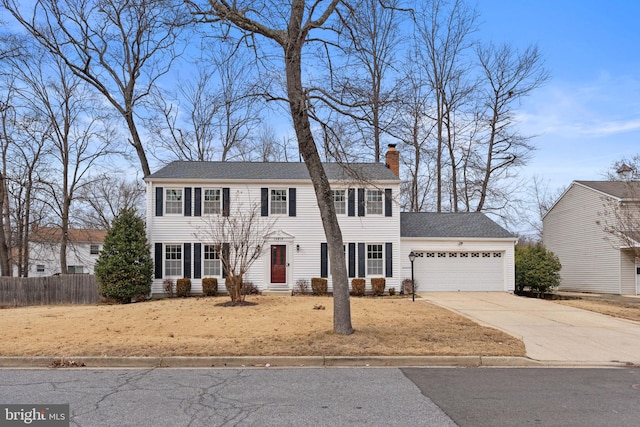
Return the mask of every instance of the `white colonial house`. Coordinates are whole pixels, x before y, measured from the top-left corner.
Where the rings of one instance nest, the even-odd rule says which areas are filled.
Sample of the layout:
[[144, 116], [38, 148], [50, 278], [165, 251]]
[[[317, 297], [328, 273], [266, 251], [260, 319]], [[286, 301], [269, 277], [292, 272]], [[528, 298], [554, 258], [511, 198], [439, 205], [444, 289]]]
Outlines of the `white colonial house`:
[[93, 274], [95, 265], [102, 247], [107, 232], [103, 230], [89, 229], [68, 229], [67, 261], [66, 271], [61, 271], [60, 264], [60, 249], [61, 229], [54, 227], [39, 227], [31, 230], [29, 245], [29, 277], [36, 277], [49, 276], [55, 274]]
[[[289, 291], [296, 289], [296, 281], [321, 277], [328, 278], [329, 290], [332, 289], [326, 241], [314, 190], [304, 163], [256, 162], [197, 162], [175, 161], [145, 178], [147, 185], [147, 231], [155, 266], [152, 293], [159, 296], [164, 292], [163, 283], [164, 279], [192, 278], [192, 293], [202, 292], [202, 277], [217, 277], [222, 284], [224, 273], [216, 246], [207, 237], [207, 229], [214, 220], [257, 205], [261, 216], [274, 222], [262, 255], [244, 277], [262, 290]], [[513, 291], [513, 236], [504, 237], [506, 232], [483, 215], [479, 214], [500, 230], [496, 239], [491, 235], [486, 246], [478, 242], [483, 239], [487, 240], [487, 233], [469, 235], [464, 248], [457, 244], [464, 237], [456, 233], [453, 244], [434, 240], [428, 235], [421, 235], [422, 229], [416, 229], [405, 246], [401, 229], [401, 214], [398, 199], [400, 187], [398, 151], [391, 145], [386, 155], [386, 163], [359, 163], [346, 166], [335, 163], [323, 164], [333, 191], [334, 201], [343, 238], [348, 277], [364, 277], [370, 290], [370, 278], [385, 277], [387, 288], [399, 290], [402, 280], [411, 277], [407, 267], [409, 250], [427, 254], [415, 261], [416, 265], [436, 249], [436, 259], [442, 261], [441, 253], [447, 253], [445, 260], [463, 260], [468, 255], [456, 255], [468, 251], [473, 263], [454, 266], [446, 264], [447, 268], [463, 269], [473, 276], [472, 283], [450, 282], [446, 274], [439, 273], [442, 289]], [[427, 291], [432, 271], [420, 270]], [[475, 270], [482, 261], [494, 263], [487, 269]], [[413, 221], [430, 221], [430, 217], [418, 214]], [[464, 216], [474, 223], [478, 216]]]

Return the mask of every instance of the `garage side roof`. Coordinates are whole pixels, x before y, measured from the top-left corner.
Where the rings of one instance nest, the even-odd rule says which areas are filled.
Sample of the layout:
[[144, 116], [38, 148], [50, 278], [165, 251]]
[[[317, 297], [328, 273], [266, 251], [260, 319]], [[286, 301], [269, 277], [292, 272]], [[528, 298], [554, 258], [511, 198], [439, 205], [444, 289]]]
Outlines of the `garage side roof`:
[[493, 221], [484, 214], [479, 212], [449, 213], [421, 212], [403, 212], [401, 215], [401, 237], [460, 238], [515, 238], [517, 237]]

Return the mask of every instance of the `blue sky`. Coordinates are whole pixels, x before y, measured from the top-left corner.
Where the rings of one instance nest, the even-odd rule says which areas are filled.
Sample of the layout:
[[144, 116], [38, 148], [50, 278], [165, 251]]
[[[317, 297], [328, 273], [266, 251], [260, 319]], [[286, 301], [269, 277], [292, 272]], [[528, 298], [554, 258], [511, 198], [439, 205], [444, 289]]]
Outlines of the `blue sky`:
[[477, 6], [481, 20], [480, 39], [497, 43], [508, 42], [522, 49], [535, 42], [544, 56], [546, 68], [550, 71], [551, 78], [545, 85], [524, 101], [520, 111], [521, 127], [524, 133], [539, 135], [531, 141], [538, 148], [523, 175], [527, 177], [538, 176], [549, 185], [550, 190], [567, 186], [573, 180], [598, 180], [615, 160], [640, 154], [640, 30], [638, 26], [640, 15], [640, 2], [632, 0], [603, 1], [587, 0], [478, 0]]

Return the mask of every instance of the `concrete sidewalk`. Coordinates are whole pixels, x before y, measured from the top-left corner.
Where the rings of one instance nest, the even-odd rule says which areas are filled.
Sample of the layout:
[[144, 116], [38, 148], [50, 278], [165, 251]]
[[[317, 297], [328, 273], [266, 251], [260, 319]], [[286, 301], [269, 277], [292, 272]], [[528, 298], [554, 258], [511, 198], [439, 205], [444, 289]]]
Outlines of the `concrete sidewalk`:
[[620, 319], [543, 300], [516, 296], [511, 294], [499, 292], [445, 292], [420, 294], [423, 299], [463, 315], [483, 325], [493, 327], [523, 340], [527, 356], [535, 360], [550, 362], [597, 362], [601, 363], [614, 362], [640, 364], [640, 323]]

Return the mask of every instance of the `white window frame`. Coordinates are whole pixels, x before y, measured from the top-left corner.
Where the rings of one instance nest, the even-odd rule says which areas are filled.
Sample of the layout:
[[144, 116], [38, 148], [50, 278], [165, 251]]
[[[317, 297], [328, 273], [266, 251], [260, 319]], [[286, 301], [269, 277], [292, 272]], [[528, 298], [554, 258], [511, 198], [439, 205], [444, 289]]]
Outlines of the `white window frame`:
[[[380, 243], [367, 243], [366, 252], [366, 276], [384, 276], [385, 261], [384, 258], [384, 244]], [[373, 257], [373, 255], [378, 255], [380, 256]]]
[[222, 275], [222, 265], [220, 257], [220, 251], [213, 245], [205, 244], [207, 245], [203, 245], [203, 277], [216, 277]]
[[164, 244], [164, 270], [165, 276], [176, 277], [182, 277], [182, 273], [183, 261], [182, 254], [183, 250], [181, 244]]
[[67, 265], [67, 274], [83, 274], [85, 273], [85, 269], [84, 266], [80, 265]]
[[384, 215], [384, 194], [382, 190], [378, 190], [366, 189], [366, 215]]
[[[220, 215], [222, 211], [222, 190], [219, 188], [204, 188], [202, 198], [202, 213], [206, 215]], [[211, 199], [208, 199], [208, 195], [212, 195]]]
[[270, 189], [269, 196], [269, 211], [270, 215], [288, 215], [288, 190], [281, 188], [274, 188]]
[[346, 215], [347, 211], [346, 202], [347, 204], [347, 197], [346, 190], [342, 189], [335, 189], [337, 190], [332, 190], [335, 209], [337, 215]]
[[96, 244], [91, 244], [90, 247], [90, 254], [93, 255], [98, 255], [100, 250], [100, 245]]
[[43, 264], [37, 264], [36, 267], [36, 271], [39, 273], [44, 273], [45, 271], [45, 265]]
[[182, 215], [183, 211], [183, 188], [165, 188], [165, 213], [169, 215]]

